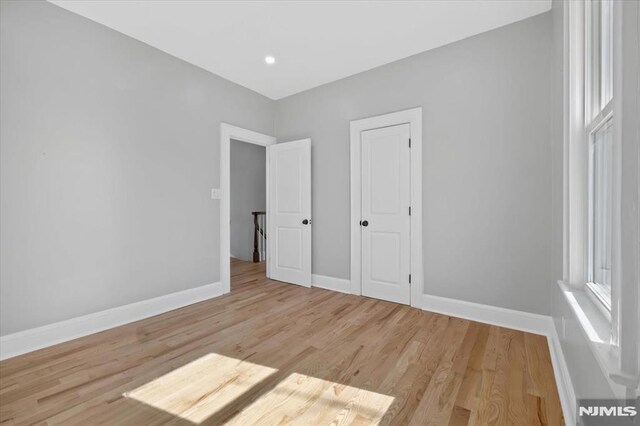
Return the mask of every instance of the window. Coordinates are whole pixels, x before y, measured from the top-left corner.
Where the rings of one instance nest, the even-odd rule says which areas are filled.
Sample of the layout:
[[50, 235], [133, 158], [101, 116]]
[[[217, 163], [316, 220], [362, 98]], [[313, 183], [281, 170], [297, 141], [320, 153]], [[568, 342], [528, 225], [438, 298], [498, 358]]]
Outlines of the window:
[[594, 292], [598, 299], [609, 311], [611, 307], [611, 257], [612, 209], [612, 120], [608, 119], [605, 123], [590, 136], [589, 157], [589, 231], [588, 282], [587, 286]]
[[[619, 79], [630, 65], [632, 73], [634, 61], [622, 62], [623, 40], [630, 36], [629, 43], [635, 43], [635, 30], [628, 36], [621, 23], [634, 19], [638, 11], [638, 2], [611, 0], [576, 0], [563, 2], [565, 23], [563, 56], [564, 89], [563, 144], [563, 280], [558, 282], [570, 311], [567, 317], [578, 322], [587, 340], [587, 345], [616, 397], [622, 399], [637, 387], [638, 368], [637, 323], [638, 314], [635, 275], [638, 266], [632, 250], [637, 247], [637, 228], [633, 208], [637, 201], [634, 186], [637, 170], [634, 158], [637, 152], [635, 142], [636, 130], [631, 126], [628, 134], [623, 134], [622, 121], [624, 112], [632, 121], [637, 117], [634, 81], [624, 82]], [[622, 109], [631, 104], [630, 112]], [[632, 272], [623, 277], [623, 270]]]
[[587, 288], [592, 291], [598, 301], [609, 311], [611, 310], [611, 274], [613, 163], [612, 147], [613, 141], [613, 131], [612, 108], [613, 102], [612, 41], [612, 0], [594, 0], [586, 3], [585, 18], [585, 132], [589, 155], [588, 176], [588, 231]]
[[586, 70], [585, 93], [587, 122], [593, 119], [609, 105], [612, 99], [613, 87], [613, 63], [612, 59], [613, 47], [612, 0], [593, 0], [586, 2], [585, 19], [585, 62]]

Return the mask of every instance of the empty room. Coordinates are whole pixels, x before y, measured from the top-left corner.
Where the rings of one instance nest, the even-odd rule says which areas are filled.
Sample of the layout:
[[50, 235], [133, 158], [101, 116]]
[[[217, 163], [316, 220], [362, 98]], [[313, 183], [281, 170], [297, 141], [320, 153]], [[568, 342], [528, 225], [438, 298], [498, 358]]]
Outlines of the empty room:
[[0, 0], [0, 425], [632, 425], [640, 422], [640, 1], [633, 0], [426, 0], [422, 1]]

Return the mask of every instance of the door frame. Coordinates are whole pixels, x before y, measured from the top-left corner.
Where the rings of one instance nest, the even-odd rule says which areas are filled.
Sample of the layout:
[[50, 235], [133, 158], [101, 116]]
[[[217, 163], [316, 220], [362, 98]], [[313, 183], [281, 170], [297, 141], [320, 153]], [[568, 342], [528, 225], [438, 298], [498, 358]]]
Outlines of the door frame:
[[362, 194], [361, 169], [361, 133], [364, 131], [404, 124], [410, 124], [411, 140], [410, 163], [411, 171], [410, 175], [411, 187], [410, 195], [411, 209], [411, 221], [410, 242], [411, 258], [410, 262], [411, 286], [411, 306], [420, 308], [422, 304], [423, 284], [422, 210], [422, 107], [410, 109], [372, 117], [356, 120], [350, 122], [350, 161], [351, 235], [351, 252], [350, 256], [351, 274], [351, 294], [362, 295], [361, 252], [361, 228], [359, 224], [361, 217], [361, 198]]
[[[229, 293], [231, 280], [230, 275], [230, 160], [230, 148], [231, 140], [235, 140], [262, 146], [266, 147], [276, 143], [276, 138], [271, 136], [232, 125], [222, 122], [220, 125], [220, 190], [221, 194], [220, 201], [220, 229], [219, 233], [220, 237], [220, 280], [222, 284], [223, 293]], [[267, 178], [269, 171], [269, 159], [268, 150], [265, 149], [266, 169], [265, 183], [266, 205], [266, 211], [269, 212], [269, 194]], [[269, 275], [268, 264], [267, 260], [267, 276]], [[270, 256], [267, 249], [267, 257]]]

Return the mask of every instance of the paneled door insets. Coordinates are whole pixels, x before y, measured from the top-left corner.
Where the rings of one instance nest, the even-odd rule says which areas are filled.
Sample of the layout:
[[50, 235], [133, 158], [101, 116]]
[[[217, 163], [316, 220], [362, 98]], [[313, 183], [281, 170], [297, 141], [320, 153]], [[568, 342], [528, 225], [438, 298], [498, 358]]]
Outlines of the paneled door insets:
[[270, 278], [277, 280], [310, 287], [311, 283], [311, 160], [310, 139], [272, 145], [268, 147], [268, 183], [269, 211], [267, 216], [268, 236], [268, 256], [270, 264]]
[[360, 224], [362, 236], [362, 295], [405, 304], [410, 304], [410, 198], [410, 124], [395, 125], [361, 132], [362, 181], [361, 220]]

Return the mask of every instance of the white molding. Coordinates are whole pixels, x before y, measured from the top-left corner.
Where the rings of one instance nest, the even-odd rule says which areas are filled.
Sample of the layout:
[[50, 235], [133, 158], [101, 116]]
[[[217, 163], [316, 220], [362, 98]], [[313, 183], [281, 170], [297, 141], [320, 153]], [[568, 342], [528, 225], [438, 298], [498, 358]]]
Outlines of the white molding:
[[572, 288], [562, 281], [557, 281], [565, 301], [583, 334], [584, 340], [600, 369], [603, 376], [609, 384], [612, 394], [621, 399], [625, 398], [626, 388], [624, 383], [613, 378], [625, 377], [630, 380], [632, 390], [636, 387], [639, 380], [635, 374], [625, 374], [620, 368], [620, 350], [612, 341], [612, 328], [610, 320], [606, 317], [600, 308], [598, 302], [591, 299], [589, 290]]
[[363, 131], [402, 124], [410, 124], [411, 140], [411, 206], [412, 210], [411, 221], [411, 306], [419, 307], [422, 301], [423, 284], [422, 209], [422, 146], [423, 142], [422, 123], [422, 107], [351, 121], [350, 126], [350, 187], [351, 193], [350, 210], [351, 248], [350, 252], [351, 278], [351, 294], [362, 295], [361, 264], [361, 230], [359, 225], [361, 210], [361, 148], [360, 133]]
[[[230, 274], [230, 144], [232, 139], [265, 147], [277, 143], [274, 137], [224, 123], [220, 123], [220, 187], [221, 191], [220, 208], [220, 278], [224, 294], [230, 292], [230, 285], [231, 281]], [[265, 179], [267, 210], [268, 212], [269, 204], [269, 197], [268, 186]], [[269, 155], [267, 149], [266, 158], [266, 172], [268, 176]], [[267, 276], [270, 276], [269, 271], [268, 260], [267, 263]]]
[[566, 425], [571, 425], [575, 424], [575, 414], [577, 410], [575, 393], [566, 361], [562, 349], [559, 337], [554, 322], [550, 318], [550, 325], [547, 335], [547, 339], [557, 388], [561, 404]]
[[585, 94], [584, 31], [585, 7], [584, 2], [564, 2], [565, 22], [565, 62], [564, 79], [565, 100], [564, 123], [565, 128], [564, 141], [564, 165], [563, 170], [564, 192], [563, 196], [564, 256], [564, 280], [577, 289], [586, 283], [587, 257], [587, 221], [588, 201], [587, 180], [588, 146], [585, 130]]
[[219, 296], [223, 294], [221, 282], [217, 282], [202, 286], [118, 307], [22, 331], [0, 337], [0, 360], [6, 359], [105, 330], [157, 315], [186, 306]]
[[423, 299], [422, 310], [448, 315], [489, 324], [523, 331], [547, 336], [550, 327], [551, 318], [548, 316], [477, 303], [437, 296], [424, 294]]
[[351, 284], [350, 280], [346, 279], [336, 278], [327, 276], [312, 274], [312, 287], [316, 287], [324, 289], [329, 290], [335, 291], [343, 293], [351, 294]]
[[575, 424], [576, 402], [575, 393], [554, 322], [550, 316], [537, 314], [477, 303], [424, 294], [422, 308], [423, 310], [498, 326], [546, 336], [548, 344], [555, 378], [566, 425]]

